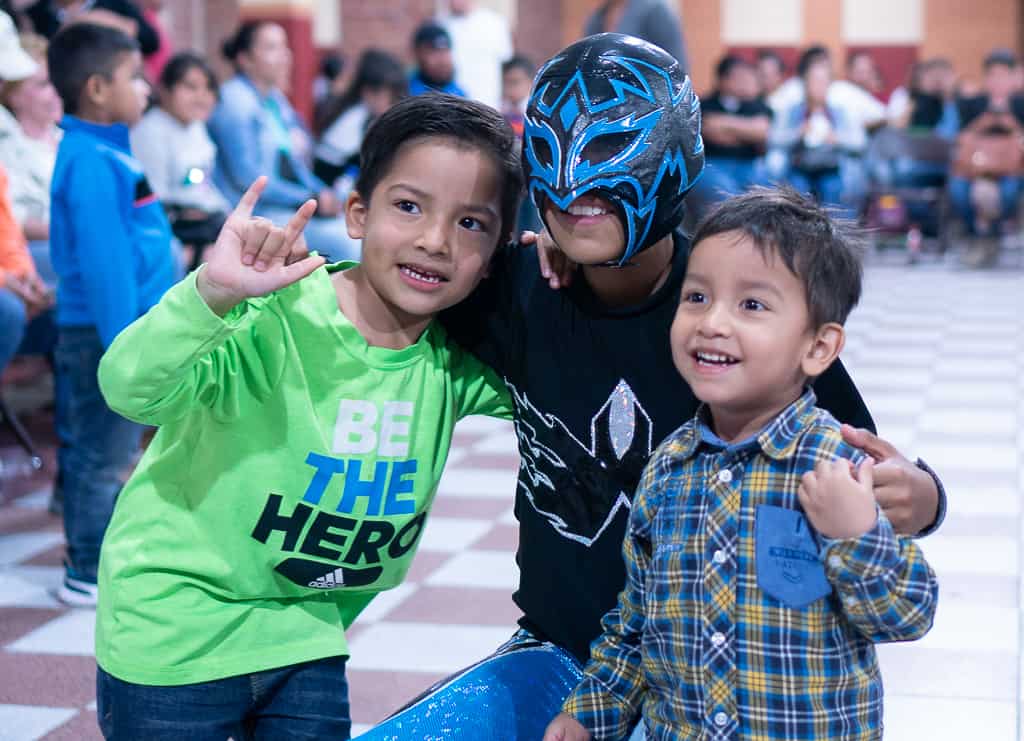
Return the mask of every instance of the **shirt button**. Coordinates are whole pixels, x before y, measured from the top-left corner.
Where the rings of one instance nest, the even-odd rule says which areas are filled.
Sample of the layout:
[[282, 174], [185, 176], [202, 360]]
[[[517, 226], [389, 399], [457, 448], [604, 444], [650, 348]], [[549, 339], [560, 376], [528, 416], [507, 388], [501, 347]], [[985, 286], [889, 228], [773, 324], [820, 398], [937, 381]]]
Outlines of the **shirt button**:
[[727, 484], [731, 483], [733, 476], [731, 471], [727, 469], [719, 470], [717, 477], [720, 482]]
[[841, 569], [844, 565], [843, 559], [838, 555], [831, 555], [828, 560], [830, 566], [835, 569]]
[[729, 719], [725, 712], [721, 712], [716, 713], [714, 717], [714, 722], [717, 726], [722, 727], [728, 723]]
[[720, 632], [717, 632], [712, 635], [711, 640], [715, 647], [719, 647], [724, 644], [726, 639], [724, 635]]
[[727, 560], [727, 556], [723, 550], [719, 549], [714, 552], [713, 557], [713, 561], [717, 564], [724, 564]]

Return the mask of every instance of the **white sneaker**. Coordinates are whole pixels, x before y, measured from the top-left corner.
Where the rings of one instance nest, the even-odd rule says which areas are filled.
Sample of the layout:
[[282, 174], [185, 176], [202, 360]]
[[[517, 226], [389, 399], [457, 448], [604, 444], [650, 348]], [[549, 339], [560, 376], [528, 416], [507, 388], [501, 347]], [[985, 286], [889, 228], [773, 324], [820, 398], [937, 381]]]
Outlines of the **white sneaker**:
[[97, 603], [98, 588], [96, 583], [75, 578], [66, 572], [63, 581], [56, 593], [57, 598], [66, 605], [76, 607], [95, 608]]

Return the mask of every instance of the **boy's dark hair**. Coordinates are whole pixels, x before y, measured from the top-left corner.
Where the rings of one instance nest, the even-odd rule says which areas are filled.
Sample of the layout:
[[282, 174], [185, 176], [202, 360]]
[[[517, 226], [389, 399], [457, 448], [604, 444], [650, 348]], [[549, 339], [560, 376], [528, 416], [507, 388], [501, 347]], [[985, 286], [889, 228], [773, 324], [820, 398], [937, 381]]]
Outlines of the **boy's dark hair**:
[[160, 81], [161, 86], [168, 91], [180, 83], [193, 68], [200, 70], [206, 78], [210, 90], [216, 95], [218, 90], [218, 82], [215, 73], [204, 57], [196, 52], [187, 51], [175, 54], [167, 63], [161, 72]]
[[988, 54], [985, 59], [983, 65], [983, 69], [987, 72], [992, 66], [1004, 66], [1012, 69], [1017, 66], [1018, 61], [1014, 53], [1008, 49], [995, 49]]
[[797, 68], [797, 76], [804, 77], [807, 71], [814, 65], [821, 62], [828, 62], [832, 59], [829, 50], [825, 47], [821, 45], [814, 45], [807, 48], [801, 55], [798, 61]]
[[102, 75], [105, 79], [110, 80], [123, 55], [140, 50], [137, 41], [123, 32], [107, 26], [88, 23], [75, 23], [63, 29], [50, 40], [47, 52], [47, 60], [50, 79], [62, 101], [65, 112], [73, 115], [77, 114], [81, 96], [89, 79], [95, 75]]
[[501, 70], [503, 75], [510, 71], [517, 69], [524, 71], [528, 76], [533, 77], [536, 71], [536, 67], [530, 59], [524, 55], [517, 53], [501, 64]]
[[734, 54], [727, 54], [720, 59], [715, 68], [715, 79], [720, 82], [731, 74], [736, 69], [740, 67], [751, 67], [750, 63], [746, 59]]
[[501, 240], [508, 239], [514, 226], [522, 184], [521, 166], [515, 136], [502, 116], [491, 107], [465, 98], [433, 92], [403, 100], [384, 113], [371, 127], [365, 136], [360, 153], [360, 169], [355, 188], [365, 200], [369, 200], [376, 186], [388, 173], [400, 146], [414, 140], [443, 138], [460, 146], [477, 148], [494, 158], [502, 181], [501, 204]]
[[756, 188], [721, 203], [699, 224], [691, 242], [694, 248], [703, 240], [728, 232], [736, 232], [751, 240], [766, 258], [774, 254], [781, 258], [786, 267], [804, 283], [812, 328], [817, 328], [831, 322], [843, 324], [861, 297], [863, 238], [852, 223], [841, 219], [833, 219], [826, 210], [807, 197], [788, 187], [778, 188]]

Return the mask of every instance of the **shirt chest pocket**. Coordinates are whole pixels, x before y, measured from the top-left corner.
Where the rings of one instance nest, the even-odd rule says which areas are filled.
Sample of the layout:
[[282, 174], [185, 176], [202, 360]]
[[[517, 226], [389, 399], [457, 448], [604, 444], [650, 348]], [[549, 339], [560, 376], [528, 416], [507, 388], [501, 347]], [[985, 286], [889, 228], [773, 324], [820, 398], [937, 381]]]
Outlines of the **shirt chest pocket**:
[[832, 588], [826, 577], [824, 566], [820, 561], [818, 545], [803, 514], [796, 510], [768, 505], [758, 505], [756, 512], [755, 539], [755, 558], [757, 579], [760, 589], [771, 597], [794, 609], [803, 608], [831, 593]]

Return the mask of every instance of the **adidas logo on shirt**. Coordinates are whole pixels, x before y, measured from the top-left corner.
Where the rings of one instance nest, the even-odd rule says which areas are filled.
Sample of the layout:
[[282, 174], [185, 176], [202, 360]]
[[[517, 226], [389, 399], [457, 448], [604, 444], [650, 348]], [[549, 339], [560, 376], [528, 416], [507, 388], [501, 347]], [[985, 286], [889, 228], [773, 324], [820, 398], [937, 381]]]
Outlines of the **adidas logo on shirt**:
[[313, 581], [309, 582], [308, 586], [311, 588], [322, 589], [333, 589], [344, 585], [343, 568], [338, 568], [333, 571], [320, 577]]

